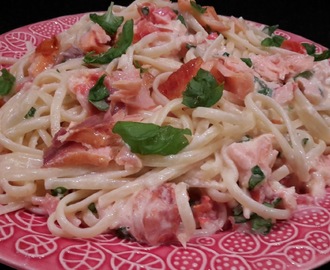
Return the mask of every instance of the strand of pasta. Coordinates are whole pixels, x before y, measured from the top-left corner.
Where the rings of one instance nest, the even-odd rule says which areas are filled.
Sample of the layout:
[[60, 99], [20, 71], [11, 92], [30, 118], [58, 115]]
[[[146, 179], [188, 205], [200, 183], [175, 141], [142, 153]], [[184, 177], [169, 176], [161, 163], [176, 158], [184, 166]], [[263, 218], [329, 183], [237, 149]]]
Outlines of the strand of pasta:
[[294, 91], [294, 100], [296, 107], [296, 111], [299, 117], [306, 128], [313, 136], [318, 137], [323, 140], [327, 143], [330, 143], [330, 129], [328, 125], [320, 115], [313, 107], [307, 99], [301, 92], [300, 90], [296, 90], [298, 91]]
[[181, 244], [182, 244], [185, 248], [188, 241], [193, 235], [196, 229], [196, 225], [195, 221], [189, 202], [189, 197], [187, 193], [187, 187], [185, 183], [181, 182], [175, 186], [175, 194], [176, 202], [181, 219], [183, 227], [183, 232], [179, 232], [177, 236]]
[[[73, 236], [84, 238], [94, 237], [95, 236], [105, 232], [117, 219], [118, 211], [115, 206], [116, 204], [110, 208], [102, 218], [94, 226], [85, 228], [81, 228], [75, 225], [68, 219], [67, 214], [68, 211], [66, 206], [75, 201], [86, 200], [80, 204], [85, 204], [86, 208], [90, 202], [92, 202], [104, 192], [100, 191], [92, 194], [90, 191], [84, 191], [80, 190], [71, 193], [61, 199], [57, 207], [55, 212], [50, 215], [47, 221], [48, 227], [53, 234], [62, 237], [75, 237]], [[57, 221], [60, 226], [60, 229], [56, 224]], [[71, 208], [77, 208], [77, 206], [72, 206]], [[94, 194], [91, 196], [89, 195]]]
[[[271, 98], [264, 95], [258, 94], [250, 94], [246, 97], [245, 102], [246, 106], [252, 110], [256, 115], [266, 126], [268, 130], [272, 132], [275, 136], [277, 141], [280, 145], [283, 154], [286, 158], [291, 167], [290, 169], [295, 171], [301, 181], [306, 182], [308, 179], [308, 164], [306, 159], [304, 150], [302, 147], [301, 141], [297, 139], [297, 136], [295, 131], [288, 116], [285, 112], [283, 108]], [[252, 99], [260, 100], [263, 104], [267, 105], [276, 111], [281, 117], [287, 129], [290, 139], [290, 143], [286, 140], [285, 135], [280, 132], [270, 121]]]
[[115, 201], [127, 196], [139, 190], [144, 187], [153, 186], [158, 186], [179, 176], [186, 172], [192, 168], [194, 164], [187, 165], [178, 165], [161, 169], [159, 168], [153, 169], [143, 175], [136, 178], [134, 182], [131, 182], [119, 188], [109, 192], [99, 197], [98, 203], [101, 208], [105, 207], [109, 205]]

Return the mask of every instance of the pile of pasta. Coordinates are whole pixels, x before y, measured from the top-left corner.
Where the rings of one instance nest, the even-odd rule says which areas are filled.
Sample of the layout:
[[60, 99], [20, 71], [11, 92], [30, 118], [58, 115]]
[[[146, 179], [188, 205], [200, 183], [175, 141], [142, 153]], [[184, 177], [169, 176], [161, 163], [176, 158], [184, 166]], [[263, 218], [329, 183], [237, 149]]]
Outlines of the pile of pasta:
[[312, 42], [300, 43], [277, 34], [277, 26], [266, 26], [252, 23], [241, 18], [218, 15], [212, 6], [203, 6], [194, 1], [136, 0], [126, 7], [111, 3], [107, 11], [86, 14], [69, 29], [40, 43], [7, 69], [3, 68], [0, 73], [0, 215], [23, 209], [46, 217], [49, 230], [56, 236], [87, 238], [106, 233], [114, 233], [121, 237], [153, 245], [175, 242], [185, 245], [192, 237], [212, 234], [227, 230], [239, 230], [255, 233], [267, 234], [278, 220], [289, 220], [297, 206], [298, 199], [304, 194], [306, 204], [324, 196], [330, 183], [330, 124], [330, 80], [329, 51], [319, 51]]

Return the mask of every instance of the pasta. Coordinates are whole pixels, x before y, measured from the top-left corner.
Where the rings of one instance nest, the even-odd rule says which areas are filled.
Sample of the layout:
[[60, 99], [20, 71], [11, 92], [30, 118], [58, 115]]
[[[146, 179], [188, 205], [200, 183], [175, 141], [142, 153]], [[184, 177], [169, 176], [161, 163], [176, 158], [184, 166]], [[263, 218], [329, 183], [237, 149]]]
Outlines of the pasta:
[[22, 209], [47, 216], [49, 230], [56, 236], [87, 238], [109, 233], [152, 245], [179, 242], [184, 246], [193, 236], [210, 235], [229, 229], [266, 234], [278, 220], [288, 220], [297, 207], [299, 195], [308, 195], [309, 201], [323, 197], [330, 182], [330, 157], [329, 153], [330, 135], [330, 69], [327, 51], [317, 53], [313, 44], [303, 44], [280, 37], [269, 27], [250, 23], [242, 18], [223, 16], [216, 13], [213, 7], [203, 7], [194, 1], [136, 0], [126, 7], [111, 4], [106, 12], [86, 14], [68, 30], [46, 40], [15, 62], [10, 59], [0, 60], [12, 64], [8, 70], [1, 69], [0, 148], [0, 215]]

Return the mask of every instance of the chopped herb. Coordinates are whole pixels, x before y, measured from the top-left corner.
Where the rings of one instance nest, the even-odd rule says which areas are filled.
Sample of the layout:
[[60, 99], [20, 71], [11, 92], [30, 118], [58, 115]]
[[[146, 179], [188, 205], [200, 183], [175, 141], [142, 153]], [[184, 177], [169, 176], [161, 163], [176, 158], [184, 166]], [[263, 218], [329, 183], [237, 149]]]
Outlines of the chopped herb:
[[24, 118], [26, 119], [31, 118], [35, 115], [36, 109], [33, 107], [30, 108], [30, 109], [26, 114]]
[[205, 107], [210, 107], [214, 105], [222, 96], [223, 90], [223, 84], [219, 85], [213, 75], [209, 72], [200, 68], [195, 77], [192, 78], [188, 84], [186, 89], [183, 93], [183, 99], [182, 103], [190, 108], [195, 108], [200, 106]]
[[111, 3], [107, 11], [107, 12], [102, 15], [98, 15], [94, 13], [90, 15], [90, 19], [95, 23], [99, 24], [108, 34], [112, 36], [115, 35], [118, 29], [123, 22], [125, 17], [121, 16], [115, 16], [112, 11], [114, 3], [112, 1]]
[[227, 52], [225, 52], [224, 51], [223, 56], [227, 57], [231, 55]]
[[141, 13], [145, 16], [149, 15], [149, 8], [146, 6], [145, 6], [141, 8]]
[[140, 70], [140, 73], [143, 73], [147, 71], [148, 69], [142, 67], [141, 63], [140, 63], [136, 60], [134, 60], [133, 63], [134, 67]]
[[273, 208], [274, 208], [279, 205], [279, 204], [282, 200], [283, 199], [279, 197], [275, 199], [270, 203], [268, 202], [264, 202], [263, 205]]
[[205, 8], [198, 4], [194, 1], [191, 0], [190, 3], [193, 8], [198, 12], [202, 14], [206, 12], [207, 8]]
[[313, 44], [305, 43], [301, 43], [301, 45], [305, 48], [308, 55], [314, 55], [316, 52], [316, 46]]
[[313, 55], [314, 57], [314, 61], [320, 61], [325, 60], [330, 58], [330, 50], [327, 50], [323, 51], [323, 52], [319, 54], [315, 54]]
[[317, 54], [316, 51], [316, 46], [313, 44], [306, 43], [302, 43], [302, 45], [306, 50], [307, 54], [314, 57], [314, 61], [320, 61], [325, 60], [330, 58], [330, 50], [326, 50], [321, 53]]
[[277, 198], [272, 201], [272, 205], [274, 208], [278, 206], [282, 201], [282, 198], [279, 197]]
[[265, 179], [265, 176], [263, 172], [258, 165], [255, 165], [251, 170], [252, 175], [251, 176], [249, 180], [248, 186], [249, 190], [250, 190], [254, 189], [257, 185]]
[[125, 239], [133, 241], [136, 239], [131, 235], [129, 231], [129, 227], [120, 227], [114, 230], [116, 236], [121, 239]]
[[298, 74], [294, 77], [294, 80], [299, 77], [306, 78], [304, 79], [309, 79], [313, 76], [313, 72], [309, 70], [302, 72]]
[[305, 146], [309, 140], [308, 138], [303, 138], [302, 141], [302, 145]]
[[267, 84], [263, 81], [257, 77], [254, 77], [255, 82], [257, 82], [260, 88], [258, 91], [258, 93], [268, 96], [272, 97], [273, 90], [267, 86]]
[[1, 68], [1, 73], [2, 73], [0, 77], [0, 96], [4, 96], [8, 94], [9, 94], [15, 83], [16, 79], [7, 69], [3, 68], [2, 70]]
[[133, 39], [133, 20], [131, 19], [127, 21], [126, 21], [123, 27], [123, 29], [121, 33], [118, 38], [118, 40], [114, 46], [112, 47], [107, 51], [103, 53], [98, 54], [94, 54], [94, 52], [87, 53], [84, 58], [84, 62], [88, 64], [107, 64], [111, 62], [113, 60], [119, 57], [126, 52], [126, 51], [132, 43]]
[[243, 214], [243, 210], [242, 205], [238, 204], [240, 205], [237, 205], [237, 206], [233, 208], [233, 214], [235, 222], [236, 223], [244, 223], [248, 221], [249, 220], [245, 218]]
[[109, 106], [109, 102], [108, 104], [107, 99], [109, 96], [109, 92], [105, 85], [104, 84], [104, 80], [106, 75], [105, 74], [101, 76], [96, 83], [89, 91], [88, 98], [89, 102], [99, 110], [101, 111], [105, 111], [108, 110]]
[[265, 38], [265, 39], [261, 41], [261, 45], [267, 47], [280, 47], [285, 39], [284, 37], [277, 35], [273, 35], [275, 36]]
[[180, 13], [177, 18], [185, 27], [186, 25], [186, 23], [184, 18]]
[[88, 205], [88, 209], [94, 214], [97, 214], [97, 211], [95, 203], [91, 203]]
[[191, 44], [187, 43], [186, 42], [186, 47], [188, 50], [192, 48], [196, 48], [196, 45]]
[[245, 135], [241, 138], [240, 142], [247, 142], [251, 140], [251, 136], [247, 135]]
[[252, 231], [265, 235], [269, 233], [273, 225], [272, 220], [270, 219], [265, 219], [256, 214], [253, 214], [250, 219], [251, 221], [251, 225]]
[[248, 67], [252, 67], [252, 60], [249, 58], [241, 58], [241, 59]]
[[150, 123], [146, 123], [118, 121], [114, 126], [112, 131], [117, 134], [119, 134], [122, 138], [130, 147], [132, 152], [142, 154], [142, 155], [155, 154], [166, 156], [167, 155], [176, 154], [189, 144], [189, 142], [185, 135], [191, 135], [191, 131], [188, 129], [183, 129], [175, 128], [171, 126], [161, 126]]
[[64, 187], [58, 187], [54, 189], [51, 189], [51, 195], [56, 197], [58, 196], [62, 197], [67, 191], [68, 190]]
[[274, 32], [278, 29], [279, 25], [274, 25], [272, 26], [265, 26], [262, 31], [268, 35], [270, 36], [273, 35]]
[[[260, 234], [264, 234], [264, 235], [269, 233], [273, 225], [272, 220], [270, 219], [265, 219], [254, 213], [252, 213], [249, 219], [245, 218], [243, 214], [243, 208], [240, 204], [233, 208], [233, 215], [235, 223], [244, 223], [249, 222], [251, 225], [251, 230], [255, 232]], [[271, 204], [270, 207], [272, 207]]]

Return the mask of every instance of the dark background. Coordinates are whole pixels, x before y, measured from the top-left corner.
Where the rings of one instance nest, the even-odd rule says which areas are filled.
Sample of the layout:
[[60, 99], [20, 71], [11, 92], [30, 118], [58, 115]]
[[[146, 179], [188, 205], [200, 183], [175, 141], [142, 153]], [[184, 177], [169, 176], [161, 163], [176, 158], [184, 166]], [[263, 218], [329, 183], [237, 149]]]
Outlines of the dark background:
[[[297, 34], [326, 47], [330, 49], [330, 13], [325, 0], [316, 0], [303, 3], [304, 1], [277, 0], [273, 1], [265, 1], [255, 0], [251, 1], [237, 0], [196, 0], [199, 5], [213, 5], [219, 14], [238, 17], [242, 17], [245, 19], [270, 25], [278, 24], [280, 29]], [[0, 34], [25, 25], [65, 15], [94, 11], [102, 11], [107, 9], [110, 4], [110, 0], [17, 0], [7, 0], [1, 2], [0, 13]], [[113, 0], [115, 4], [126, 6], [132, 1], [127, 0]], [[0, 263], [0, 269], [5, 269]]]

